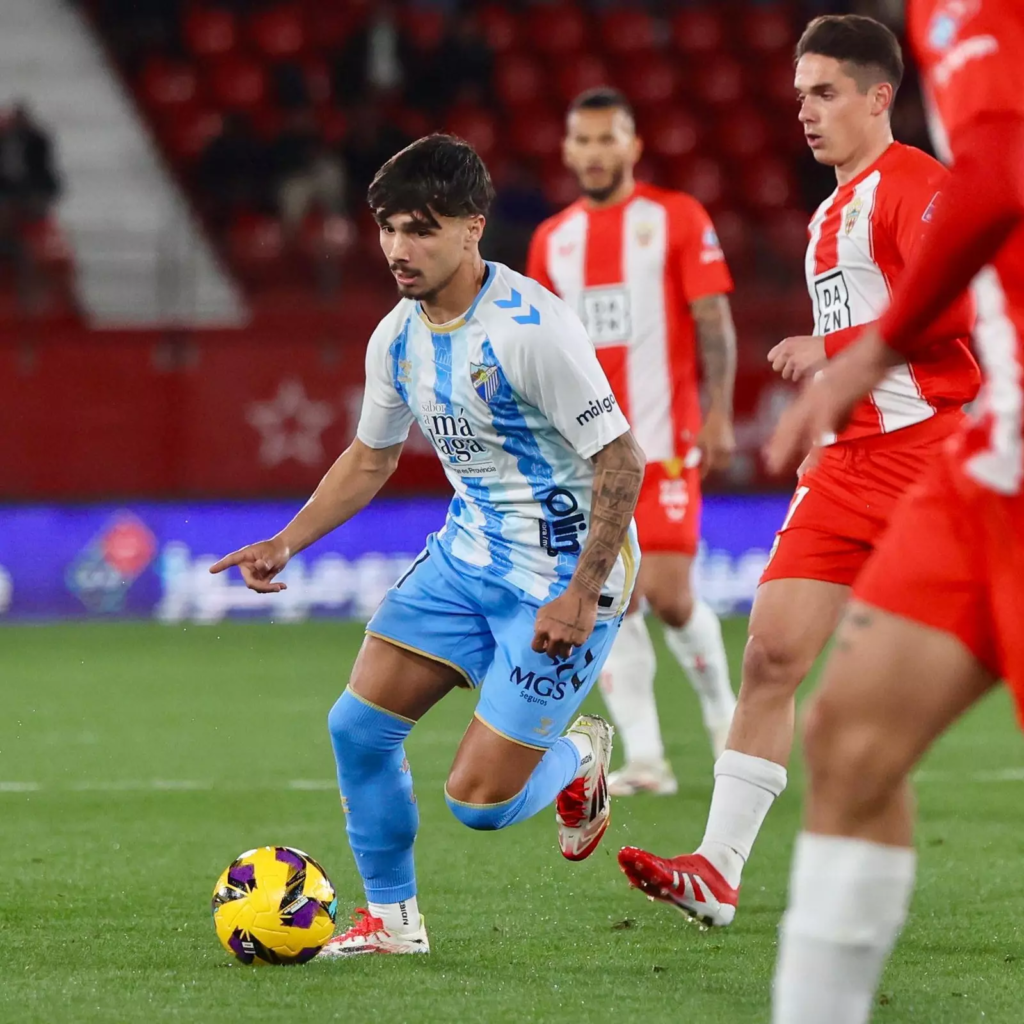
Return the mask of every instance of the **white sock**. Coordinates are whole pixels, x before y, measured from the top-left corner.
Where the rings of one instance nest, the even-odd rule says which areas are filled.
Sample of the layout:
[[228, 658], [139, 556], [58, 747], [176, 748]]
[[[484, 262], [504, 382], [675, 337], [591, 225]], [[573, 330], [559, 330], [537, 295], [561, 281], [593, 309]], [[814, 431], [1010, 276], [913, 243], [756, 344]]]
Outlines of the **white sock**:
[[625, 617], [603, 669], [600, 681], [603, 696], [612, 721], [623, 744], [625, 762], [657, 763], [665, 756], [654, 694], [656, 659], [654, 648], [643, 614], [635, 611]]
[[729, 749], [716, 761], [714, 769], [715, 783], [704, 838], [696, 852], [706, 857], [734, 888], [739, 885], [743, 868], [771, 805], [787, 786], [787, 772], [785, 767], [771, 761]]
[[372, 916], [379, 918], [383, 921], [385, 929], [392, 934], [406, 934], [416, 931], [420, 928], [421, 917], [418, 908], [417, 898], [414, 896], [407, 900], [395, 903], [383, 904], [368, 902], [367, 909]]
[[782, 922], [773, 996], [773, 1024], [866, 1024], [871, 1015], [875, 993], [886, 960], [905, 921], [914, 884], [916, 856], [913, 850], [855, 839], [804, 833], [798, 837], [793, 861], [788, 908]]
[[665, 642], [684, 670], [700, 700], [704, 724], [709, 731], [720, 731], [731, 722], [736, 703], [729, 676], [729, 668], [719, 618], [705, 601], [696, 600], [689, 622], [681, 628], [664, 627]]

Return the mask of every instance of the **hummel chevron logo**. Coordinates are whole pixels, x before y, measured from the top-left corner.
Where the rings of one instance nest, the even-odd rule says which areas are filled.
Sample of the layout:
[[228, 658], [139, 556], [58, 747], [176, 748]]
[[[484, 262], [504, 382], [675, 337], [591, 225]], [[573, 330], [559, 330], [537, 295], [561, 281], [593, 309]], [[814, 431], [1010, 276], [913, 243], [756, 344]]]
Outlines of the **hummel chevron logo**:
[[[510, 296], [506, 299], [495, 300], [494, 305], [499, 308], [506, 309], [520, 309], [523, 304], [522, 294], [513, 288], [510, 292]], [[536, 325], [540, 323], [540, 314], [538, 309], [530, 304], [528, 312], [512, 317], [513, 321], [523, 325]]]

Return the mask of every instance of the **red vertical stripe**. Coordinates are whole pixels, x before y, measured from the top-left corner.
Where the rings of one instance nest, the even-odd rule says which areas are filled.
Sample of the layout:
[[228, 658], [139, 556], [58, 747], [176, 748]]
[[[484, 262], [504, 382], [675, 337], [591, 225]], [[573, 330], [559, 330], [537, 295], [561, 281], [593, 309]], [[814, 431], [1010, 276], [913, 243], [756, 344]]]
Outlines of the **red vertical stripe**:
[[849, 194], [841, 189], [836, 196], [822, 223], [820, 235], [815, 251], [815, 275], [819, 275], [835, 268], [838, 264], [838, 240], [843, 208], [849, 199]]
[[[621, 203], [609, 208], [587, 211], [588, 220], [585, 246], [583, 283], [584, 289], [612, 285], [621, 285], [624, 281], [623, 235], [624, 214], [627, 204]], [[628, 421], [631, 417], [627, 382], [629, 343], [619, 346], [602, 346], [596, 352], [622, 411]]]

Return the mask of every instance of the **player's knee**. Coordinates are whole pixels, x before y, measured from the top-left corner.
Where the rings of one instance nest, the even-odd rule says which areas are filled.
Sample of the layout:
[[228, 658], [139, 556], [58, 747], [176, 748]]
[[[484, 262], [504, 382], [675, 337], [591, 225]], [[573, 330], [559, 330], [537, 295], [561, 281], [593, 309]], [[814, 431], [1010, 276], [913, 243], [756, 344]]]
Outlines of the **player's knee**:
[[752, 689], [779, 688], [795, 691], [814, 661], [794, 643], [784, 637], [755, 633], [749, 637], [744, 651], [742, 674], [742, 689], [748, 692]]
[[350, 761], [365, 756], [369, 753], [380, 754], [389, 752], [401, 746], [409, 730], [408, 724], [388, 713], [365, 702], [346, 689], [332, 707], [327, 717], [328, 727], [332, 743], [337, 759]]
[[492, 802], [483, 802], [457, 799], [446, 784], [445, 791], [445, 800], [454, 817], [466, 826], [475, 830], [488, 831], [501, 829], [509, 822], [515, 811], [515, 799]]
[[648, 595], [648, 602], [653, 612], [660, 621], [670, 628], [681, 629], [688, 624], [693, 613], [694, 603], [692, 593], [686, 589], [680, 591], [668, 593], [655, 591]]
[[478, 808], [503, 804], [514, 798], [522, 790], [522, 785], [517, 781], [503, 779], [478, 770], [471, 765], [457, 765], [452, 768], [445, 785], [445, 796], [451, 810], [459, 820], [463, 820], [455, 810], [461, 806]]

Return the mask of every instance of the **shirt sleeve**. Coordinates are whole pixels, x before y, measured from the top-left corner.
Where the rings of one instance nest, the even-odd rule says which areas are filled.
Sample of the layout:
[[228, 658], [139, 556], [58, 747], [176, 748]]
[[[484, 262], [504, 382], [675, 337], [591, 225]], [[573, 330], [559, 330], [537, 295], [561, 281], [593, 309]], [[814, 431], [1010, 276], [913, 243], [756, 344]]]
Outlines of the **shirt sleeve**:
[[950, 308], [951, 299], [957, 299], [978, 271], [993, 258], [1024, 217], [1024, 117], [1005, 117], [984, 120], [962, 127], [951, 139], [956, 163], [935, 220], [923, 244], [916, 249], [895, 292], [891, 306], [879, 325], [887, 345], [909, 354], [933, 340], [933, 322]]
[[403, 396], [398, 390], [403, 376], [400, 354], [389, 336], [390, 332], [378, 327], [371, 338], [367, 348], [365, 362], [365, 387], [361, 413], [356, 433], [357, 439], [370, 448], [383, 449], [405, 441], [414, 417]]
[[552, 324], [546, 334], [519, 346], [506, 371], [511, 385], [523, 398], [538, 409], [582, 458], [589, 459], [614, 440], [629, 431], [629, 425], [620, 409], [591, 342], [582, 324], [569, 309], [554, 312], [549, 306], [542, 316]]
[[549, 235], [547, 224], [542, 224], [536, 230], [531, 239], [527, 256], [526, 275], [541, 284], [550, 291], [557, 294], [548, 272], [547, 265], [547, 242]]
[[674, 244], [676, 259], [685, 299], [689, 303], [710, 295], [732, 293], [733, 282], [716, 232], [709, 214], [695, 199], [684, 204], [678, 204], [670, 208], [670, 231]]

